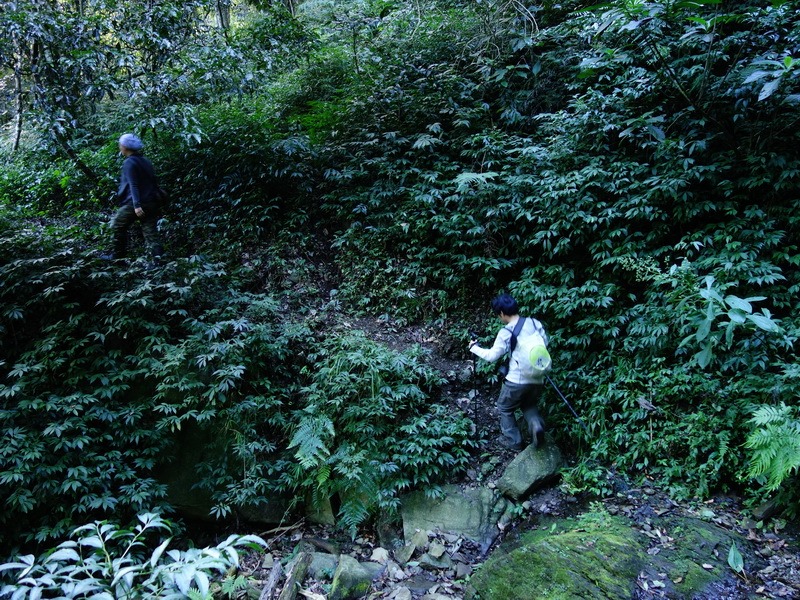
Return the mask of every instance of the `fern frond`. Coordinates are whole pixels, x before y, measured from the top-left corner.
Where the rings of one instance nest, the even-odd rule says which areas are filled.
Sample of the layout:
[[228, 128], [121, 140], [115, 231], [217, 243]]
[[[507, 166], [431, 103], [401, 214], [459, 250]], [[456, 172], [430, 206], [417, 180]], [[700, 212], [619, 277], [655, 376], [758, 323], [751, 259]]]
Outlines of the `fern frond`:
[[756, 410], [751, 420], [758, 427], [748, 437], [745, 446], [753, 450], [749, 465], [749, 473], [751, 477], [767, 476], [766, 491], [773, 491], [779, 488], [785, 479], [800, 470], [800, 421], [797, 416], [797, 409], [781, 403], [779, 406], [763, 405]]
[[334, 427], [332, 422], [326, 415], [312, 415], [302, 419], [289, 444], [288, 448], [297, 448], [295, 456], [303, 468], [309, 469], [324, 463], [330, 455], [330, 451], [326, 443], [325, 437], [334, 438]]

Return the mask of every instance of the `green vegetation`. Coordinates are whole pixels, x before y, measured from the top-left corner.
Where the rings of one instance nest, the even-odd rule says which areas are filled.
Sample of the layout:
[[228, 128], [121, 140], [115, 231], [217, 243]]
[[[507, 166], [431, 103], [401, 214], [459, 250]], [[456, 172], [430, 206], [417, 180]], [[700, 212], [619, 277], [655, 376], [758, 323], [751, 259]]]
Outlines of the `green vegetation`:
[[[135, 528], [123, 529], [109, 522], [97, 522], [77, 528], [73, 533], [73, 539], [63, 542], [53, 551], [37, 559], [32, 555], [21, 556], [18, 562], [0, 565], [0, 571], [18, 571], [20, 584], [16, 587], [6, 586], [0, 591], [0, 595], [16, 598], [47, 597], [55, 593], [64, 598], [94, 598], [112, 600], [128, 598], [207, 598], [211, 587], [210, 576], [219, 576], [238, 564], [240, 549], [264, 548], [265, 542], [256, 536], [232, 536], [214, 547], [184, 551], [168, 549], [171, 539], [160, 539], [172, 532], [171, 524], [155, 514], [142, 514]], [[150, 537], [158, 535], [159, 545], [149, 553]]]
[[[713, 1], [542, 2], [534, 11], [513, 3], [424, 0], [411, 5], [375, 0], [291, 3], [178, 1], [156, 3], [86, 0], [72, 3], [9, 3], [0, 26], [0, 154], [0, 478], [2, 554], [38, 550], [90, 521], [129, 522], [142, 512], [171, 510], [157, 472], [174, 457], [179, 431], [198, 425], [214, 440], [196, 483], [213, 498], [218, 518], [278, 495], [333, 501], [341, 525], [354, 532], [379, 510], [396, 508], [398, 493], [421, 487], [431, 493], [468, 464], [470, 423], [438, 402], [442, 382], [418, 348], [396, 350], [345, 324], [358, 316], [379, 319], [389, 327], [424, 323], [459, 349], [468, 328], [494, 329], [486, 307], [492, 295], [507, 289], [550, 333], [555, 378], [590, 429], [587, 434], [552, 396], [545, 414], [554, 433], [580, 452], [567, 480], [574, 491], [613, 492], [613, 477], [648, 479], [679, 498], [704, 498], [719, 490], [737, 490], [755, 503], [775, 494], [790, 514], [798, 510], [796, 433], [800, 194], [800, 56], [800, 14], [794, 1], [720, 3]], [[142, 261], [114, 267], [95, 258], [109, 237], [104, 217], [118, 172], [115, 140], [124, 130], [140, 133], [172, 201], [161, 228], [172, 260], [161, 270], [144, 271]]]

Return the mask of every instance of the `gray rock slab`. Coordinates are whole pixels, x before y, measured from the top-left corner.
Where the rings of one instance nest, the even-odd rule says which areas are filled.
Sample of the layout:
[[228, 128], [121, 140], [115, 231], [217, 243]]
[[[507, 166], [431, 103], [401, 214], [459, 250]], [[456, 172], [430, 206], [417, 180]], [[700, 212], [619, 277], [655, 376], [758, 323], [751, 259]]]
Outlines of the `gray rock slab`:
[[524, 498], [536, 488], [553, 479], [557, 474], [562, 465], [562, 456], [558, 447], [548, 440], [542, 447], [536, 448], [529, 446], [520, 453], [506, 468], [501, 478], [497, 483], [497, 488], [505, 495], [516, 500]]
[[339, 563], [331, 585], [329, 600], [352, 600], [364, 597], [369, 589], [372, 579], [372, 574], [354, 558], [348, 555], [341, 555], [339, 559]]
[[444, 498], [439, 500], [432, 500], [419, 491], [403, 497], [401, 511], [405, 540], [411, 540], [417, 531], [439, 531], [460, 535], [487, 547], [494, 541], [499, 534], [497, 524], [511, 505], [509, 501], [501, 496], [497, 491], [482, 487], [463, 489], [455, 485], [443, 486]]
[[339, 560], [338, 556], [332, 554], [319, 552], [312, 553], [312, 561], [309, 567], [309, 573], [314, 579], [325, 580], [331, 580], [337, 569]]

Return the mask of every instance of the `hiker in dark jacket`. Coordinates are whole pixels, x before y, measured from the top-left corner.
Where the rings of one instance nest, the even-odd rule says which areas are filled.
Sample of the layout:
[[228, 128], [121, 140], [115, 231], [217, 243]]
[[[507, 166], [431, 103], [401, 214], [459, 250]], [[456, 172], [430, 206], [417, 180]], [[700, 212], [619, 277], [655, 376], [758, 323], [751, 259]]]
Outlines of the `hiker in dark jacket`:
[[119, 207], [111, 222], [113, 238], [113, 252], [105, 258], [118, 259], [125, 257], [128, 243], [128, 229], [138, 220], [141, 225], [147, 247], [152, 256], [154, 263], [158, 263], [163, 252], [157, 225], [160, 215], [160, 211], [157, 196], [158, 184], [152, 163], [142, 155], [143, 143], [136, 135], [128, 133], [119, 137], [119, 150], [124, 158], [117, 196]]

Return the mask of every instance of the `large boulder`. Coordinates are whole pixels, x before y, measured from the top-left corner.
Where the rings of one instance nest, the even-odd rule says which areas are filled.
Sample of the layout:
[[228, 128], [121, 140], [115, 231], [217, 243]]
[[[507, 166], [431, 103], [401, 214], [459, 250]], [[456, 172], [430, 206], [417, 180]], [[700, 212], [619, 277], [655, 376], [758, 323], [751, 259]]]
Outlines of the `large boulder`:
[[479, 543], [483, 547], [488, 548], [499, 534], [498, 524], [511, 507], [511, 503], [495, 490], [482, 487], [463, 489], [455, 485], [443, 486], [444, 497], [439, 500], [432, 500], [421, 492], [415, 492], [403, 497], [401, 510], [404, 535], [407, 542], [412, 540], [416, 532], [438, 531], [452, 533]]
[[536, 448], [528, 445], [506, 468], [497, 485], [498, 489], [504, 494], [515, 500], [521, 500], [538, 487], [552, 480], [557, 476], [562, 464], [562, 456], [559, 449], [547, 435], [543, 446]]
[[717, 598], [719, 587], [729, 587], [735, 579], [726, 561], [730, 547], [735, 542], [739, 548], [746, 546], [746, 541], [733, 532], [696, 518], [677, 517], [650, 524], [642, 531], [626, 519], [602, 511], [586, 513], [579, 518], [554, 521], [550, 527], [529, 532], [516, 541], [502, 546], [472, 575], [465, 598], [487, 600], [544, 600], [567, 599], [626, 600], [636, 596], [636, 589], [655, 590], [664, 598]]

